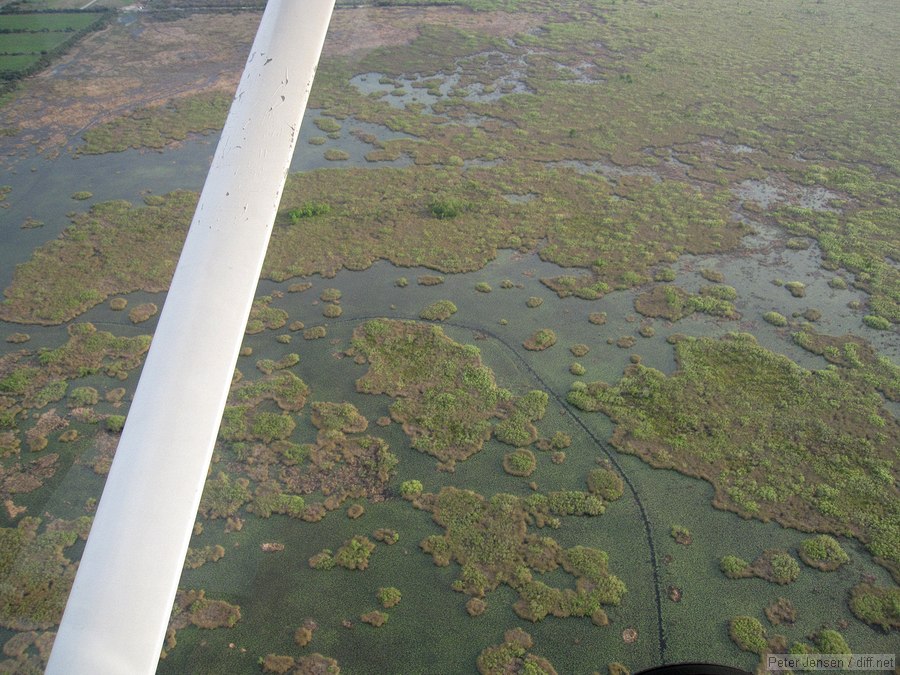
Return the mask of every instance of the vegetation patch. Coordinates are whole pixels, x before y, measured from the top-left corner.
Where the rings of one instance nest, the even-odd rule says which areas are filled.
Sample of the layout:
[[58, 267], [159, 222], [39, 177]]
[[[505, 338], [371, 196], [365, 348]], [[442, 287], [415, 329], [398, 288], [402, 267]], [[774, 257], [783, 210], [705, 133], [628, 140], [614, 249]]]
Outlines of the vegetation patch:
[[302, 335], [305, 340], [312, 340], [321, 339], [327, 336], [327, 328], [321, 325], [303, 329]]
[[379, 627], [387, 623], [389, 616], [387, 613], [379, 610], [374, 610], [370, 612], [360, 615], [360, 620], [374, 627]]
[[835, 539], [828, 535], [819, 535], [812, 538], [804, 540], [798, 548], [799, 556], [803, 562], [822, 571], [833, 571], [849, 561], [849, 556]]
[[399, 589], [395, 587], [380, 587], [375, 595], [384, 608], [391, 608], [400, 603], [402, 595]]
[[162, 659], [177, 645], [177, 631], [192, 626], [205, 629], [230, 628], [234, 627], [241, 618], [240, 606], [221, 600], [216, 600], [207, 598], [204, 590], [185, 590], [179, 589], [176, 596], [172, 614], [167, 631]]
[[69, 339], [64, 345], [54, 349], [42, 349], [36, 353], [23, 351], [0, 358], [0, 427], [14, 425], [14, 419], [28, 409], [42, 407], [65, 396], [69, 381], [97, 373], [124, 379], [129, 371], [140, 365], [150, 343], [150, 336], [118, 337], [104, 331], [98, 331], [91, 323], [71, 324], [68, 329]]
[[536, 468], [536, 459], [534, 453], [523, 447], [512, 452], [506, 453], [503, 458], [503, 470], [510, 475], [523, 477], [530, 476]]
[[569, 351], [577, 358], [583, 357], [590, 351], [590, 347], [587, 345], [582, 343], [578, 343], [571, 346]]
[[690, 546], [693, 542], [693, 537], [690, 531], [686, 527], [679, 525], [673, 525], [671, 528], [670, 533], [673, 539], [678, 543], [685, 546]]
[[429, 286], [438, 285], [444, 283], [444, 279], [442, 276], [434, 275], [422, 275], [417, 278], [417, 284], [424, 286]]
[[588, 488], [591, 493], [597, 495], [606, 501], [614, 501], [620, 498], [624, 492], [624, 483], [620, 473], [609, 467], [594, 469], [589, 472], [587, 480]]
[[764, 349], [750, 335], [732, 334], [720, 340], [685, 338], [674, 344], [678, 369], [671, 377], [636, 363], [628, 367], [618, 384], [574, 382], [567, 400], [584, 411], [604, 411], [618, 424], [611, 441], [618, 449], [637, 455], [654, 466], [670, 468], [708, 480], [716, 488], [715, 506], [805, 530], [856, 536], [893, 569], [900, 563], [900, 498], [894, 476], [893, 450], [900, 442], [900, 427], [878, 397], [872, 397], [875, 383], [831, 369], [810, 372], [788, 359]]
[[225, 554], [225, 549], [220, 545], [208, 545], [201, 548], [189, 548], [186, 557], [184, 567], [187, 569], [197, 569], [209, 562], [215, 562], [221, 559]]
[[[271, 375], [273, 372], [290, 368], [298, 364], [300, 360], [299, 354], [294, 353], [289, 353], [277, 361], [270, 359], [262, 359], [257, 361], [256, 368], [266, 375]], [[286, 341], [279, 340], [283, 345]]]
[[288, 216], [292, 224], [296, 224], [303, 219], [326, 215], [331, 211], [330, 205], [324, 202], [308, 201], [299, 206], [288, 211]]
[[476, 662], [478, 672], [484, 675], [505, 675], [509, 673], [527, 673], [531, 675], [556, 675], [557, 671], [547, 659], [529, 652], [533, 645], [533, 640], [528, 633], [519, 628], [515, 628], [505, 631], [503, 644], [490, 646], [481, 651]]
[[743, 578], [758, 577], [777, 584], [789, 584], [796, 580], [800, 572], [799, 564], [788, 552], [780, 549], [767, 549], [750, 564], [732, 555], [723, 556], [719, 567], [728, 578]]
[[664, 318], [671, 321], [676, 321], [695, 312], [699, 312], [723, 318], [734, 319], [740, 316], [735, 309], [731, 301], [736, 297], [736, 293], [732, 296], [733, 288], [726, 286], [707, 286], [697, 295], [691, 295], [676, 285], [659, 285], [637, 296], [634, 301], [635, 310], [649, 318]]
[[730, 638], [741, 650], [750, 652], [762, 655], [768, 649], [768, 640], [766, 635], [766, 631], [759, 620], [753, 617], [745, 616], [737, 616], [730, 620], [728, 630]]
[[822, 356], [830, 363], [838, 367], [838, 374], [862, 390], [874, 388], [891, 401], [900, 401], [900, 367], [887, 356], [879, 355], [867, 340], [851, 334], [840, 336], [833, 336], [817, 333], [812, 330], [804, 330], [793, 334], [793, 341], [806, 350]]
[[456, 306], [452, 301], [446, 300], [440, 300], [424, 308], [420, 313], [420, 318], [431, 321], [443, 321], [449, 318], [458, 311]]
[[174, 99], [165, 104], [134, 109], [124, 115], [93, 126], [82, 134], [84, 143], [77, 148], [80, 154], [101, 154], [111, 152], [121, 152], [129, 149], [146, 148], [161, 149], [175, 142], [184, 141], [190, 134], [209, 133], [222, 127], [233, 97], [223, 92], [205, 92], [188, 97]]
[[522, 343], [524, 348], [531, 351], [542, 351], [552, 346], [556, 343], [557, 339], [556, 333], [551, 329], [546, 328], [538, 330]]
[[158, 312], [158, 306], [154, 303], [143, 303], [131, 309], [128, 316], [130, 321], [135, 324], [142, 323], [148, 320]]
[[900, 629], [900, 590], [897, 586], [887, 587], [881, 587], [865, 582], [854, 586], [851, 590], [848, 603], [853, 614], [859, 619], [870, 625], [876, 625], [886, 631]]
[[775, 212], [776, 222], [792, 233], [817, 238], [824, 261], [832, 270], [841, 267], [855, 275], [855, 285], [871, 295], [870, 306], [875, 310], [872, 314], [893, 323], [900, 322], [900, 302], [896, 291], [900, 286], [900, 272], [883, 253], [883, 246], [896, 246], [896, 234], [892, 229], [891, 223], [896, 214], [896, 198], [884, 198], [885, 190], [897, 192], [889, 183], [877, 181], [868, 168], [858, 166], [853, 168], [812, 166], [805, 173], [803, 180], [850, 190], [861, 203], [861, 208], [850, 209], [847, 213], [814, 210], [795, 206], [783, 206]]
[[799, 281], [791, 281], [784, 284], [784, 288], [785, 288], [790, 292], [792, 296], [797, 297], [804, 297], [806, 292], [806, 288], [805, 284]]
[[399, 534], [397, 531], [387, 528], [379, 528], [373, 532], [373, 538], [378, 541], [390, 546], [398, 542], [399, 540]]
[[702, 268], [700, 271], [700, 275], [706, 280], [715, 283], [724, 283], [725, 279], [724, 275], [721, 271], [709, 268]]
[[[519, 617], [535, 622], [550, 614], [558, 617], [591, 616], [597, 622], [606, 617], [602, 605], [618, 605], [626, 590], [624, 583], [607, 570], [607, 553], [597, 549], [581, 546], [564, 549], [552, 538], [529, 533], [529, 522], [540, 525], [560, 522], [553, 515], [600, 515], [603, 502], [590, 495], [575, 492], [535, 493], [524, 499], [505, 494], [496, 494], [489, 500], [471, 491], [445, 487], [437, 494], [422, 494], [413, 504], [431, 513], [435, 522], [446, 530], [445, 534], [429, 536], [421, 542], [422, 549], [432, 556], [436, 565], [444, 566], [456, 561], [461, 569], [452, 589], [480, 599], [501, 584], [507, 584], [520, 595], [513, 608]], [[532, 572], [547, 572], [559, 568], [576, 578], [575, 589], [552, 587], [534, 578]]]
[[242, 380], [233, 386], [229, 398], [229, 402], [235, 405], [255, 406], [265, 400], [272, 400], [281, 410], [290, 411], [298, 411], [305, 405], [309, 392], [309, 388], [304, 381], [292, 373], [287, 371], [275, 373], [255, 381]]
[[246, 334], [257, 334], [267, 329], [272, 330], [276, 330], [285, 326], [289, 318], [287, 312], [279, 308], [274, 308], [270, 306], [274, 298], [271, 296], [262, 296], [255, 299], [251, 307], [246, 330]]
[[365, 570], [368, 566], [370, 556], [377, 546], [365, 536], [357, 535], [343, 543], [333, 555], [331, 549], [325, 549], [316, 554], [309, 559], [309, 567], [320, 570], [327, 570], [337, 566], [350, 570]]
[[384, 393], [397, 399], [390, 407], [391, 418], [401, 423], [414, 448], [436, 457], [447, 468], [479, 451], [492, 432], [491, 418], [503, 418], [493, 429], [499, 439], [513, 444], [533, 442], [538, 435], [532, 423], [543, 416], [547, 400], [546, 393], [535, 391], [518, 398], [496, 385], [492, 371], [483, 365], [477, 347], [461, 345], [448, 338], [438, 326], [376, 318], [357, 328], [353, 333], [352, 352], [364, 356], [369, 365], [368, 372], [355, 383], [359, 392], [373, 394]]
[[774, 625], [778, 625], [782, 623], [792, 624], [796, 621], [797, 615], [796, 607], [792, 601], [784, 597], [780, 597], [765, 607], [765, 614], [769, 621]]
[[65, 556], [65, 551], [76, 543], [79, 538], [86, 539], [91, 520], [86, 516], [74, 521], [54, 521], [41, 528], [41, 518], [23, 517], [16, 527], [0, 528], [0, 578], [4, 583], [0, 585], [0, 626], [14, 630], [30, 630], [50, 628], [60, 621], [77, 566]]

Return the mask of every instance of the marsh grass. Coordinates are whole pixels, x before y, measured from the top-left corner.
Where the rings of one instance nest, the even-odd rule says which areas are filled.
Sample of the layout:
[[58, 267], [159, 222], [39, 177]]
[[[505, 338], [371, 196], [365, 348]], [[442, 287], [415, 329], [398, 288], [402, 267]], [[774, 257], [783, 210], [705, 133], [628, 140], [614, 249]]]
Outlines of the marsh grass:
[[[873, 383], [833, 370], [809, 371], [759, 346], [753, 337], [735, 333], [721, 340], [686, 338], [675, 343], [678, 370], [669, 378], [654, 369], [638, 365], [628, 366], [622, 379], [612, 387], [600, 381], [571, 389], [568, 402], [586, 411], [602, 410], [618, 423], [611, 442], [620, 450], [636, 454], [653, 466], [670, 468], [709, 480], [716, 489], [714, 505], [753, 517], [776, 520], [784, 525], [827, 533], [853, 534], [891, 569], [896, 570], [900, 562], [897, 511], [900, 495], [888, 479], [889, 449], [898, 443], [900, 428], [878, 397], [872, 399]], [[838, 447], [822, 441], [835, 433], [845, 440]], [[853, 479], [857, 471], [869, 477], [864, 483]], [[751, 449], [750, 456], [738, 448]], [[790, 409], [790, 416], [777, 412]]]

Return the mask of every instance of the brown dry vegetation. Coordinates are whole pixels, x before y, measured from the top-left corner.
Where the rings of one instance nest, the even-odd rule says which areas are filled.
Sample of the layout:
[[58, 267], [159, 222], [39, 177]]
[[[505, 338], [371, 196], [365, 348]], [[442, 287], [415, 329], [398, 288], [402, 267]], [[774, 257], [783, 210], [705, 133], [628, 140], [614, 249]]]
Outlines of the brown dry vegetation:
[[19, 130], [15, 137], [5, 140], [21, 147], [34, 144], [41, 150], [58, 149], [71, 142], [81, 130], [142, 106], [166, 103], [174, 98], [217, 90], [232, 96], [258, 22], [259, 13], [194, 15], [171, 21], [158, 21], [147, 15], [127, 27], [113, 22], [107, 29], [85, 39], [52, 68], [27, 81], [9, 104], [0, 109], [0, 127]]

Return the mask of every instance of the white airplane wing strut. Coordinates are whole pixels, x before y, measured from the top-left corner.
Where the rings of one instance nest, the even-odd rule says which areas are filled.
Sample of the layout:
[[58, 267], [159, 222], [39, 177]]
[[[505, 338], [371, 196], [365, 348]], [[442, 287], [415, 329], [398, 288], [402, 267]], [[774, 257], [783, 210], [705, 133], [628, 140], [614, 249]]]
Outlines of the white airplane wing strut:
[[219, 143], [170, 288], [102, 496], [46, 671], [53, 675], [99, 675], [152, 673], [156, 670], [217, 433], [280, 199], [335, 0], [269, 0]]

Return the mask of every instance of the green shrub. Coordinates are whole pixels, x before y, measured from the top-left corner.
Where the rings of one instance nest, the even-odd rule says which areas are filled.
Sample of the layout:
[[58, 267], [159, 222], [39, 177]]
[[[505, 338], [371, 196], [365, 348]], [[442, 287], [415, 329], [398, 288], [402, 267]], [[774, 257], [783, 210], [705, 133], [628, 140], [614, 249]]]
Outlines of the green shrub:
[[382, 587], [377, 590], [376, 596], [380, 603], [386, 608], [390, 608], [396, 606], [401, 600], [401, 594], [400, 590], [394, 587]]
[[555, 333], [552, 329], [546, 328], [537, 331], [523, 343], [523, 348], [533, 351], [542, 351], [556, 344], [557, 338]]
[[319, 117], [314, 120], [314, 123], [318, 129], [326, 133], [333, 133], [341, 130], [342, 126], [337, 120], [331, 117]]
[[458, 311], [456, 306], [451, 300], [440, 300], [423, 309], [420, 314], [420, 318], [432, 321], [443, 321], [447, 319]]
[[475, 289], [479, 292], [484, 293], [490, 293], [492, 290], [491, 286], [485, 282], [480, 282], [475, 285]]
[[777, 327], [784, 327], [788, 325], [788, 321], [785, 316], [775, 311], [771, 311], [764, 314], [763, 317], [767, 322]]
[[849, 561], [849, 556], [835, 539], [828, 535], [820, 535], [803, 541], [798, 550], [802, 561], [811, 566], [826, 571], [832, 571]]
[[306, 201], [300, 206], [289, 211], [288, 216], [293, 224], [297, 224], [301, 219], [310, 218], [323, 215], [327, 215], [331, 209], [330, 205], [324, 202]]
[[791, 281], [784, 284], [784, 287], [795, 297], [805, 297], [805, 284], [799, 281]]
[[766, 637], [766, 632], [760, 621], [755, 618], [747, 616], [736, 616], [729, 623], [729, 635], [733, 641], [741, 650], [761, 654], [767, 650], [768, 644]]
[[676, 276], [675, 270], [668, 268], [663, 268], [658, 270], [654, 274], [654, 281], [659, 282], [670, 282], [675, 280]]
[[864, 323], [868, 327], [878, 330], [889, 330], [892, 325], [889, 320], [877, 315], [867, 315], [862, 318]]
[[852, 587], [849, 602], [850, 609], [857, 618], [871, 625], [877, 625], [886, 631], [900, 628], [900, 587], [879, 587], [865, 582]]
[[439, 197], [432, 200], [429, 204], [429, 211], [436, 217], [440, 219], [449, 219], [454, 218], [470, 208], [470, 204], [466, 201], [458, 198], [448, 197]]
[[69, 395], [72, 407], [85, 407], [94, 405], [99, 402], [99, 393], [94, 387], [86, 386], [74, 388]]
[[505, 454], [503, 460], [503, 465], [504, 471], [510, 475], [524, 477], [531, 475], [534, 471], [536, 467], [536, 459], [534, 453], [527, 449], [521, 448]]
[[351, 539], [346, 541], [337, 551], [334, 556], [335, 563], [340, 566], [350, 570], [364, 570], [368, 567], [370, 554], [375, 550], [375, 544], [366, 537], [358, 534]]
[[291, 435], [296, 425], [293, 418], [288, 414], [268, 412], [259, 412], [252, 421], [251, 431], [252, 435], [267, 443], [277, 440], [284, 439]]
[[606, 501], [613, 501], [620, 498], [624, 491], [624, 482], [622, 478], [616, 471], [611, 468], [598, 468], [590, 471], [587, 478], [588, 488], [591, 493], [596, 494]]
[[122, 431], [125, 423], [126, 417], [122, 415], [111, 415], [106, 418], [106, 429], [114, 433], [118, 433]]
[[771, 579], [774, 583], [785, 584], [790, 583], [796, 580], [799, 575], [800, 571], [799, 563], [789, 553], [782, 551], [776, 551], [769, 558], [769, 562], [772, 570]]
[[852, 652], [844, 637], [838, 631], [829, 629], [823, 629], [816, 635], [815, 644], [823, 654], [851, 654]]
[[725, 555], [720, 562], [720, 569], [728, 578], [739, 578], [747, 575], [749, 571], [749, 563], [738, 557], [731, 555]]
[[411, 498], [420, 495], [424, 488], [423, 484], [418, 480], [405, 480], [400, 486], [400, 493], [405, 498]]

